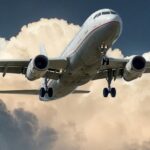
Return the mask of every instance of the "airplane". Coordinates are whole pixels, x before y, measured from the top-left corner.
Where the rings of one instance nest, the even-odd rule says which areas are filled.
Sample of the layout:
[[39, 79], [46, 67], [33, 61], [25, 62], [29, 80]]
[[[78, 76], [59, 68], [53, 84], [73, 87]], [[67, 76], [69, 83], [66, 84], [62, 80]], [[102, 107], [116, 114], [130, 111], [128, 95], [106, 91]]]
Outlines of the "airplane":
[[131, 81], [140, 77], [145, 73], [150, 73], [150, 62], [146, 61], [143, 56], [137, 55], [129, 59], [121, 59], [111, 58], [106, 55], [107, 52], [119, 38], [122, 32], [123, 25], [122, 20], [118, 13], [111, 9], [102, 9], [95, 12], [89, 16], [82, 26], [80, 30], [73, 39], [67, 46], [58, 58], [52, 59], [48, 58], [45, 48], [43, 47], [40, 48], [41, 53], [32, 59], [30, 60], [0, 60], [0, 71], [3, 75], [3, 78], [7, 73], [24, 74], [27, 79], [31, 81], [42, 78], [42, 84], [40, 89], [23, 90], [14, 90], [0, 91], [0, 93], [7, 94], [20, 94], [39, 95], [39, 99], [42, 101], [49, 101], [58, 99], [62, 97], [66, 96], [71, 93], [87, 93], [90, 91], [77, 90], [77, 87], [87, 83], [92, 80], [104, 79], [108, 82], [108, 87], [103, 89], [103, 96], [108, 97], [109, 93], [112, 97], [116, 97], [116, 89], [111, 86], [112, 81], [122, 77], [126, 81]]

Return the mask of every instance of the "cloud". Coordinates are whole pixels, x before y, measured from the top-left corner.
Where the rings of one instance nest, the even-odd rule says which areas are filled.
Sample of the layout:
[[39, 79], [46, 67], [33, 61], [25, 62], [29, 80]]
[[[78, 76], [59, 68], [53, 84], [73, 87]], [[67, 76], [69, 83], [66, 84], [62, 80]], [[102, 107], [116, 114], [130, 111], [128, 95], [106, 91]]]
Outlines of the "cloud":
[[[8, 111], [9, 117], [5, 116], [2, 125], [4, 128], [0, 133], [2, 132], [4, 137], [10, 129], [8, 122], [14, 123], [18, 126], [12, 130], [17, 130], [19, 127], [20, 141], [21, 145], [23, 145], [22, 141], [26, 142], [26, 146], [32, 144], [26, 138], [31, 140], [36, 146], [35, 141], [41, 141], [39, 146], [44, 146], [40, 149], [46, 150], [48, 144], [50, 144], [49, 149], [56, 150], [85, 150], [83, 149], [90, 150], [92, 149], [97, 150], [101, 149], [106, 150], [135, 150], [133, 149], [145, 150], [149, 149], [150, 133], [150, 93], [149, 95], [150, 84], [149, 73], [143, 76], [143, 77], [129, 83], [119, 79], [112, 84], [117, 88], [117, 96], [114, 100], [110, 97], [106, 99], [102, 97], [102, 89], [107, 85], [105, 80], [99, 80], [93, 81], [83, 86], [79, 87], [81, 89], [90, 89], [92, 93], [85, 95], [70, 95], [59, 100], [46, 103], [40, 102], [37, 96], [4, 95], [0, 95], [0, 98], [4, 100], [6, 104], [4, 108]], [[1, 59], [8, 58], [15, 58], [28, 59], [38, 54], [38, 50], [40, 43], [44, 44], [50, 57], [59, 56], [62, 51], [79, 29], [80, 27], [76, 25], [70, 24], [63, 20], [53, 19], [41, 19], [40, 21], [24, 26], [16, 37], [13, 37], [8, 41], [2, 38], [0, 40], [0, 53]], [[32, 82], [27, 81], [23, 75], [6, 75], [6, 78], [0, 78], [1, 89], [15, 89], [38, 88], [40, 84], [40, 81]], [[111, 50], [110, 48], [108, 55], [113, 57], [122, 58], [124, 57], [120, 49]], [[2, 137], [1, 144], [9, 150], [11, 143], [10, 139], [15, 140], [15, 138], [10, 138], [6, 143], [6, 139]], [[150, 58], [149, 52], [143, 55], [148, 59]], [[20, 128], [26, 128], [25, 134]], [[46, 129], [40, 128], [46, 125]], [[5, 121], [5, 117], [10, 118]], [[34, 133], [38, 131], [38, 136]], [[11, 132], [15, 135], [17, 132]]]
[[38, 120], [35, 115], [24, 110], [20, 108], [16, 109], [12, 112], [8, 111], [7, 107], [3, 101], [1, 99], [0, 102], [0, 149], [3, 150], [27, 150], [25, 149], [32, 150], [40, 150], [42, 149], [47, 150], [50, 148], [48, 147], [53, 147], [53, 145], [56, 139], [57, 139], [57, 135], [56, 131], [52, 128], [48, 128], [40, 127], [38, 123]]

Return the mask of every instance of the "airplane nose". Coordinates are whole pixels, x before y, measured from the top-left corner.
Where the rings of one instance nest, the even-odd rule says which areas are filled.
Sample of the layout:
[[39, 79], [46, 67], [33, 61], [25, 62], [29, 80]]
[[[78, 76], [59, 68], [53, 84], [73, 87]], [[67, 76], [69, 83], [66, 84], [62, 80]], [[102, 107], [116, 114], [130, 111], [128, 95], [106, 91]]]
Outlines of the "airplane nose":
[[105, 19], [107, 19], [106, 22], [110, 22], [110, 24], [112, 23], [112, 25], [109, 25], [112, 27], [110, 28], [114, 28], [111, 30], [115, 30], [113, 31], [117, 30], [117, 35], [120, 36], [122, 32], [123, 27], [122, 22], [122, 20], [120, 16], [116, 14], [112, 15], [114, 14], [110, 15], [110, 16]]
[[103, 42], [103, 43], [107, 43], [107, 45], [111, 45], [112, 43], [113, 41], [113, 43], [116, 42], [116, 41], [119, 37], [121, 35], [122, 29], [122, 22], [120, 18], [115, 16], [111, 16], [111, 18], [107, 18], [106, 23], [106, 25], [105, 23], [102, 30], [103, 32], [102, 36]]
[[117, 22], [119, 24], [120, 30], [120, 34], [122, 31], [123, 26], [122, 28], [123, 25], [121, 17], [118, 15], [113, 15], [109, 18], [110, 20], [108, 21], [113, 22]]
[[108, 23], [105, 27], [105, 33], [106, 39], [110, 39], [108, 40], [113, 41], [113, 39], [115, 39], [119, 37], [121, 33], [121, 27], [119, 22], [115, 20], [116, 21], [112, 21]]

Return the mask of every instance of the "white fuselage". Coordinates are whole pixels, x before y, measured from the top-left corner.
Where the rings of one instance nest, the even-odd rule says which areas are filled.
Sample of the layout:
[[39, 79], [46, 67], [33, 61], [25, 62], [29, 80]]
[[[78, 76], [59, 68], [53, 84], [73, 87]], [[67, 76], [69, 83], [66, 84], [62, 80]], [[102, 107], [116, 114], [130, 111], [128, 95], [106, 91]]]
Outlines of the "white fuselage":
[[[80, 30], [76, 35], [74, 38], [65, 49], [61, 55], [60, 57], [63, 58], [67, 59], [69, 61], [69, 65], [59, 80], [50, 80], [48, 84], [48, 86], [52, 88], [53, 90], [53, 96], [49, 98], [46, 94], [45, 97], [41, 99], [43, 100], [52, 100], [63, 97], [70, 93], [79, 86], [84, 84], [88, 82], [95, 76], [97, 71], [101, 66], [101, 62], [106, 53], [106, 52], [116, 41], [120, 35], [122, 30], [122, 21], [119, 15], [112, 10], [108, 9], [102, 9], [92, 14], [85, 22], [82, 26]], [[106, 51], [103, 51], [103, 46], [107, 46]]]

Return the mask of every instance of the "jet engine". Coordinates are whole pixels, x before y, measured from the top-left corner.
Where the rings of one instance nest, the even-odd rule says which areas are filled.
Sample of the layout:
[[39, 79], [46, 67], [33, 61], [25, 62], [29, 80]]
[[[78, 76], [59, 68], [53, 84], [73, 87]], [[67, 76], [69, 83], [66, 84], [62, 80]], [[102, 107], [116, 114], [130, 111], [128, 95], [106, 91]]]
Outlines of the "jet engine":
[[39, 77], [43, 77], [46, 73], [48, 69], [48, 66], [49, 62], [47, 57], [43, 55], [39, 55], [37, 56], [33, 59], [31, 60], [29, 64], [27, 69], [26, 74], [27, 79], [32, 81], [41, 78]]
[[145, 70], [146, 62], [145, 58], [141, 56], [136, 56], [131, 59], [129, 60], [130, 61], [126, 64], [123, 76], [124, 80], [129, 81], [133, 80], [139, 77], [141, 77]]

